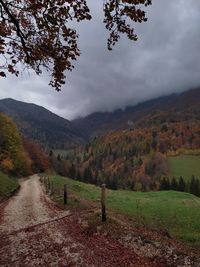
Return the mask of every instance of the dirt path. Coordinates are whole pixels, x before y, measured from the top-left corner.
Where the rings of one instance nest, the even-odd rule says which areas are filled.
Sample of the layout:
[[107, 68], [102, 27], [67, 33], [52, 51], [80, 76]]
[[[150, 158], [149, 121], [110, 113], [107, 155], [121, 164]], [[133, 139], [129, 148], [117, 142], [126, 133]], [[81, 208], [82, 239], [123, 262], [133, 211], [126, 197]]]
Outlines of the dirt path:
[[147, 266], [149, 267], [154, 266], [158, 267], [167, 265], [164, 259], [156, 258], [148, 258], [142, 257], [136, 254], [133, 249], [125, 247], [118, 241], [99, 234], [89, 235], [85, 233], [85, 229], [80, 221], [78, 214], [72, 214], [68, 211], [63, 211], [59, 209], [45, 196], [37, 175], [35, 175], [26, 180], [21, 182], [21, 188], [17, 195], [13, 197], [5, 204], [0, 207], [0, 266], [64, 266], [68, 267], [73, 266], [97, 266], [101, 267], [112, 266]]

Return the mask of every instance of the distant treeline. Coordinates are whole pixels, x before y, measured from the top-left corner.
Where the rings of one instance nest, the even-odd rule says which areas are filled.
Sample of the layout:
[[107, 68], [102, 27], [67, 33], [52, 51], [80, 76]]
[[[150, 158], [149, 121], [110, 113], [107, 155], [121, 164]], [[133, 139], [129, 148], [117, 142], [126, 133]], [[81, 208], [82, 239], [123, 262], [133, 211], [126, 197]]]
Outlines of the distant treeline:
[[169, 177], [164, 177], [161, 181], [159, 190], [173, 190], [183, 192], [187, 192], [197, 196], [200, 197], [200, 180], [193, 175], [189, 181], [187, 183], [181, 175], [178, 180], [175, 178], [169, 179]]
[[115, 190], [120, 189], [126, 189], [136, 191], [141, 191], [146, 192], [150, 191], [167, 190], [173, 190], [183, 192], [187, 192], [195, 195], [200, 197], [200, 180], [193, 175], [187, 182], [181, 175], [178, 179], [174, 177], [173, 178], [165, 177], [157, 179], [156, 181], [152, 179], [148, 181], [146, 179], [134, 181], [130, 179], [125, 178], [121, 175], [116, 175], [110, 176], [105, 173], [101, 173], [95, 172], [88, 166], [86, 166], [80, 170], [76, 165], [69, 160], [64, 159], [59, 155], [55, 156], [51, 150], [49, 156], [51, 164], [54, 168], [58, 174], [69, 177], [73, 179], [78, 180], [83, 182], [97, 185], [101, 185], [102, 183], [106, 184], [107, 188]]

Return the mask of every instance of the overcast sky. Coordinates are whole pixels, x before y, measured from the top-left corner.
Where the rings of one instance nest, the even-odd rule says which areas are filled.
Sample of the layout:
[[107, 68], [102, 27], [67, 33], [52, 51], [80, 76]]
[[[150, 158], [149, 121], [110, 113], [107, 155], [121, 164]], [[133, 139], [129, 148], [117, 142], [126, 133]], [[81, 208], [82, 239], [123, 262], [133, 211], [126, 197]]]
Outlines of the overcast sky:
[[25, 73], [18, 78], [10, 76], [5, 79], [1, 78], [0, 98], [5, 98], [9, 97], [26, 102], [31, 102], [43, 106], [59, 115], [69, 119], [86, 115], [95, 111], [111, 111], [117, 108], [122, 108], [149, 99], [174, 92], [179, 92], [200, 85], [200, 1], [196, 0], [153, 0], [153, 5], [147, 8], [147, 12], [148, 22], [141, 24], [135, 24], [135, 29], [139, 36], [138, 42], [132, 42], [123, 37], [111, 52], [106, 50], [106, 38], [108, 33], [104, 30], [102, 4], [103, 0], [90, 0], [89, 5], [93, 17], [93, 21], [80, 23], [77, 29], [80, 35], [79, 44], [82, 53], [76, 64], [76, 67], [73, 72], [67, 74], [67, 81], [61, 92], [57, 92], [48, 85], [48, 77], [44, 75], [39, 77], [31, 73], [29, 74]]

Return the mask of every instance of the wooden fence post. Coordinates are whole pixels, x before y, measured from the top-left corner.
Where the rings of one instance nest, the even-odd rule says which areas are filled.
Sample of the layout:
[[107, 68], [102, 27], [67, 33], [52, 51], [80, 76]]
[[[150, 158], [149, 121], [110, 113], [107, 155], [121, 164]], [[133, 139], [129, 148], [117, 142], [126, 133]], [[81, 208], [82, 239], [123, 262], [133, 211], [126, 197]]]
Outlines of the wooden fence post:
[[50, 185], [51, 187], [50, 183], [50, 179], [48, 175], [48, 191], [50, 191]]
[[48, 191], [48, 177], [46, 177], [46, 191]]
[[106, 220], [106, 185], [104, 184], [102, 184], [101, 193], [101, 202], [102, 216], [102, 222], [105, 222]]
[[64, 204], [67, 204], [67, 185], [65, 183], [64, 188]]
[[43, 178], [46, 180], [44, 180], [45, 182], [44, 183], [46, 192], [47, 190], [47, 177]]
[[53, 181], [51, 181], [51, 195], [53, 195], [54, 191], [53, 185]]
[[49, 177], [46, 177], [46, 191], [48, 194], [49, 188]]
[[140, 225], [140, 216], [139, 203], [140, 203], [139, 200], [136, 200], [136, 209], [137, 219]]

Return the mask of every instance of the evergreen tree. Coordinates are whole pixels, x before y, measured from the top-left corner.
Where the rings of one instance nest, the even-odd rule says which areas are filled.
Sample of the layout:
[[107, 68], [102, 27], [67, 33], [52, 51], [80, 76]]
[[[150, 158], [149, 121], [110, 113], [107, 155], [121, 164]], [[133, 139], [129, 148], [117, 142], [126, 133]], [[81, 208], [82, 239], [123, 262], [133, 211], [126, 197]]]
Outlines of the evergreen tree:
[[92, 173], [89, 167], [87, 168], [85, 168], [83, 178], [84, 181], [87, 182], [85, 181], [92, 183], [93, 182], [92, 177]]
[[199, 198], [200, 194], [200, 183], [198, 179], [196, 179], [195, 182], [195, 188], [194, 195], [198, 196]]
[[166, 190], [170, 190], [170, 184], [169, 177], [167, 177], [166, 180]]
[[190, 188], [189, 192], [192, 194], [195, 194], [196, 190], [195, 186], [196, 188], [196, 183], [194, 175], [193, 174], [190, 182]]
[[179, 179], [178, 187], [178, 191], [184, 192], [186, 187], [186, 184], [182, 176], [180, 176]]
[[76, 170], [74, 165], [73, 162], [69, 170], [69, 174], [68, 174], [70, 178], [75, 178], [76, 174]]
[[162, 124], [161, 131], [162, 132], [167, 132], [168, 130], [168, 128], [166, 124], [164, 124], [163, 126]]
[[168, 176], [167, 178], [165, 177], [161, 180], [160, 187], [159, 189], [162, 190], [169, 190], [170, 188], [170, 184]]
[[165, 187], [166, 182], [166, 178], [165, 177], [161, 180], [159, 188], [159, 190], [163, 191], [161, 190], [166, 190]]
[[152, 133], [152, 139], [151, 146], [153, 150], [156, 150], [157, 146], [157, 133], [158, 132], [154, 131]]
[[142, 158], [141, 160], [141, 156], [138, 161], [138, 165], [141, 166], [143, 163]]
[[116, 190], [118, 189], [117, 181], [114, 179], [112, 179], [111, 182], [111, 189]]
[[146, 154], [149, 154], [151, 149], [151, 147], [149, 143], [150, 142], [146, 142], [145, 150]]
[[185, 185], [185, 192], [188, 192], [189, 194], [190, 190], [190, 181], [187, 181]]
[[61, 157], [59, 153], [57, 156], [57, 160], [60, 161], [61, 161]]
[[177, 180], [173, 177], [170, 184], [170, 189], [173, 190], [177, 191], [178, 189], [178, 185]]
[[78, 169], [77, 174], [76, 176], [77, 180], [81, 181], [81, 177], [80, 172]]

